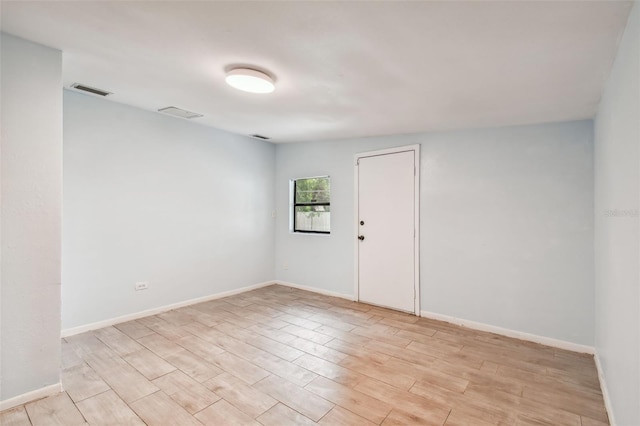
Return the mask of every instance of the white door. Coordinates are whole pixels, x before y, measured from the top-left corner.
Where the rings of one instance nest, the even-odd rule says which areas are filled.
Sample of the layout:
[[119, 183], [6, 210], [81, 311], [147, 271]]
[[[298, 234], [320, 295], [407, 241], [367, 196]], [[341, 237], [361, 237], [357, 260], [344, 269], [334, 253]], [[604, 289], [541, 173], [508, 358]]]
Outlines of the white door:
[[417, 277], [416, 258], [417, 243], [416, 236], [416, 186], [415, 169], [417, 150], [367, 156], [357, 156], [357, 194], [358, 264], [357, 277], [358, 297], [360, 301], [404, 311], [419, 313], [416, 302], [417, 292], [416, 281]]

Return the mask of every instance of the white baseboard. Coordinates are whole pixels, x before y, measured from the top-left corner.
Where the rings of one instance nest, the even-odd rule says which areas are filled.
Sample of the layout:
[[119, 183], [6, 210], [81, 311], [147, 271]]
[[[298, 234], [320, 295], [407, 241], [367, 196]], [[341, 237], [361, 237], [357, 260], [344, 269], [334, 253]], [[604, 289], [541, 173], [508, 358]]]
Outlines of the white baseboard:
[[96, 322], [83, 325], [62, 330], [61, 335], [62, 338], [98, 329], [120, 323], [134, 320], [153, 315], [188, 306], [217, 299], [226, 297], [242, 293], [277, 283], [273, 281], [268, 281], [207, 296], [191, 299], [176, 303], [129, 314]]
[[[482, 331], [490, 332], [518, 339], [532, 342], [575, 352], [591, 354], [595, 353], [594, 347], [542, 336], [532, 334], [473, 321], [463, 319], [451, 316], [424, 311], [421, 311], [421, 316], [462, 326]], [[302, 285], [284, 281], [277, 280], [273, 283], [325, 295], [337, 297], [353, 301], [356, 298], [352, 295], [344, 294]]]
[[613, 409], [609, 392], [607, 387], [603, 369], [597, 350], [594, 357], [602, 394], [610, 425], [612, 426], [616, 426], [617, 424], [615, 420], [614, 415]]
[[4, 411], [12, 408], [18, 406], [62, 392], [62, 386], [60, 382], [55, 384], [51, 385], [10, 398], [6, 400], [0, 401], [0, 411]]
[[594, 347], [542, 336], [532, 334], [473, 321], [446, 315], [434, 313], [426, 311], [421, 311], [421, 316], [427, 318], [433, 319], [467, 327], [472, 329], [494, 333], [518, 339], [537, 343], [566, 350], [582, 353], [592, 354], [596, 353]]
[[[67, 329], [61, 330], [61, 337], [67, 337], [120, 323], [129, 321], [165, 312], [187, 306], [234, 295], [275, 284], [354, 301], [355, 297], [350, 294], [345, 294], [317, 288], [279, 280], [260, 283], [228, 291], [206, 296], [146, 310]], [[454, 324], [482, 331], [490, 332], [510, 337], [581, 353], [595, 354], [594, 347], [578, 344], [557, 339], [536, 335], [473, 321], [427, 311], [421, 311], [421, 316]]]
[[303, 285], [293, 283], [284, 281], [277, 280], [272, 283], [275, 284], [285, 286], [308, 291], [319, 294], [336, 297], [349, 300], [354, 302], [355, 299], [353, 295], [345, 294], [331, 291]]

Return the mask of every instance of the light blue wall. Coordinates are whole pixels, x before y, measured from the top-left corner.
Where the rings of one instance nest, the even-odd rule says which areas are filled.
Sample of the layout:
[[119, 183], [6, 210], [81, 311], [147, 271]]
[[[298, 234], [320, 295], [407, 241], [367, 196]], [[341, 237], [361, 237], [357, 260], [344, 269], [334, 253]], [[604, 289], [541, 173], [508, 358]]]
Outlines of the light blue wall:
[[60, 331], [61, 225], [62, 195], [62, 52], [5, 34], [0, 34], [1, 58], [1, 196], [1, 269], [0, 302], [1, 306], [0, 351], [0, 401], [58, 384], [59, 380]]
[[[354, 154], [383, 148], [421, 143], [421, 309], [510, 329], [587, 345], [593, 345], [594, 288], [593, 277], [593, 165], [592, 124], [591, 120], [566, 123], [424, 134], [391, 136], [323, 142], [278, 145], [276, 156], [276, 204], [278, 211], [276, 239], [276, 278], [280, 280], [349, 295], [354, 293]], [[293, 234], [288, 231], [288, 180], [294, 178], [327, 174], [331, 176], [332, 194], [332, 232], [330, 236]]]
[[[214, 129], [183, 120], [76, 93], [64, 91], [64, 186], [62, 328], [66, 329], [166, 305], [272, 280], [274, 275], [274, 173], [275, 149], [272, 144]], [[134, 284], [140, 281], [149, 281], [149, 290], [134, 292]]]
[[596, 306], [595, 346], [604, 372], [605, 380], [613, 410], [613, 418], [618, 425], [640, 425], [640, 244], [639, 208], [640, 172], [640, 6], [637, 1], [633, 8], [610, 76], [601, 101], [595, 123], [595, 250]]

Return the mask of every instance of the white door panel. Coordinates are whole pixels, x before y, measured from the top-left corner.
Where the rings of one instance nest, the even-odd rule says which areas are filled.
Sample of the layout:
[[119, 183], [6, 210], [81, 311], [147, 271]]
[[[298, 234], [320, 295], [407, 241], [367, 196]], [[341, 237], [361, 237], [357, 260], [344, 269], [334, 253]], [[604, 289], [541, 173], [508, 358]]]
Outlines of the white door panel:
[[359, 300], [365, 302], [414, 313], [415, 281], [415, 190], [414, 169], [415, 151], [400, 152], [359, 158], [358, 167], [358, 224], [359, 236], [365, 237], [358, 242], [358, 284]]

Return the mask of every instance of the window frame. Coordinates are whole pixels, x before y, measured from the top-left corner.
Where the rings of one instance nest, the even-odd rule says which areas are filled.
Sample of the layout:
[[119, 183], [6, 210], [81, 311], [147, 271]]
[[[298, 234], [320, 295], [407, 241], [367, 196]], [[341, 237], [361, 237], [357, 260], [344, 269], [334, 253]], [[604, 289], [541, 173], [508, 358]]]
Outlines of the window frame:
[[[319, 176], [314, 176], [291, 179], [291, 210], [290, 210], [292, 219], [291, 222], [291, 232], [294, 233], [304, 234], [327, 235], [331, 235], [331, 230], [327, 231], [300, 230], [296, 229], [297, 224], [296, 222], [297, 216], [296, 211], [296, 207], [317, 206], [331, 206], [331, 180], [329, 175], [321, 175]], [[316, 178], [326, 178], [329, 182], [329, 201], [320, 203], [296, 203], [297, 181], [309, 179], [313, 179]]]

